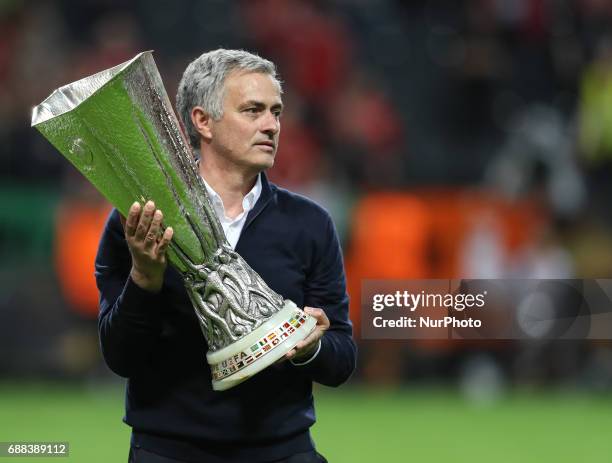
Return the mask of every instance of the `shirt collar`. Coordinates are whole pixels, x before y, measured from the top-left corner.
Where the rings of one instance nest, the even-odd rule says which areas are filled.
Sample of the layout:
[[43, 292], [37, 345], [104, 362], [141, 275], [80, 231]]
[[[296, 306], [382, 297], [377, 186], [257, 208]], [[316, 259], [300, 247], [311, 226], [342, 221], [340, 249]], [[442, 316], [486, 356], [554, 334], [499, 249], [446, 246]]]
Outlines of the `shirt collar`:
[[[242, 202], [243, 212], [234, 219], [237, 220], [243, 217], [254, 207], [262, 192], [262, 186], [261, 173], [256, 176], [258, 177], [254, 186], [245, 196]], [[226, 217], [223, 203], [220, 196], [206, 181], [202, 176], [202, 178], [208, 194], [218, 216], [224, 218]]]

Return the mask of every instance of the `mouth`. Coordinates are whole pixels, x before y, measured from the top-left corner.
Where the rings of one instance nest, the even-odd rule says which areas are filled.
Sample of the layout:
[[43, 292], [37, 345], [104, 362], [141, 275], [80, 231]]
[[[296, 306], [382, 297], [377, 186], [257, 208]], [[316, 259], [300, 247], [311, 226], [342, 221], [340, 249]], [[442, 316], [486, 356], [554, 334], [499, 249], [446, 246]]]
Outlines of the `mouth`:
[[275, 144], [273, 142], [269, 141], [263, 141], [261, 142], [255, 143], [255, 147], [256, 146], [266, 151], [270, 152], [274, 151], [275, 148]]

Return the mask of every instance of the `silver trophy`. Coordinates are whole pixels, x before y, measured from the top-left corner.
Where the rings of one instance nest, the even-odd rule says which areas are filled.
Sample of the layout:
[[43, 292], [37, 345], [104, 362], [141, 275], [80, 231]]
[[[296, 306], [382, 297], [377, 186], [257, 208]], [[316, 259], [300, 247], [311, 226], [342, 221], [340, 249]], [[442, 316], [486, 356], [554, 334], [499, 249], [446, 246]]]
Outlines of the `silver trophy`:
[[126, 217], [132, 202], [152, 200], [164, 213], [164, 226], [173, 226], [174, 235], [168, 250], [168, 260], [183, 276], [185, 286], [209, 347], [207, 359], [211, 369], [213, 390], [225, 390], [239, 384], [282, 357], [314, 329], [317, 320], [306, 314], [291, 301], [284, 298], [269, 288], [263, 280], [229, 245], [209, 199], [202, 179], [197, 172], [194, 157], [181, 131], [151, 53], [143, 52], [129, 61], [58, 89], [33, 110], [32, 124]]

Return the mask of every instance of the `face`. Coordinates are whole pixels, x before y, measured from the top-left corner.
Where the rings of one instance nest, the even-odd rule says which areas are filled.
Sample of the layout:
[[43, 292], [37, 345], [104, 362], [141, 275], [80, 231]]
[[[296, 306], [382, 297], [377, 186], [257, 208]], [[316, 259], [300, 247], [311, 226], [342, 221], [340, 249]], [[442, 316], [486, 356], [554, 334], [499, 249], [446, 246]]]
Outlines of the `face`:
[[219, 121], [209, 120], [209, 139], [203, 133], [203, 142], [207, 144], [211, 154], [222, 157], [227, 162], [243, 170], [258, 172], [272, 166], [277, 151], [280, 131], [280, 117], [282, 109], [282, 102], [279, 89], [272, 77], [266, 74], [254, 72], [234, 71], [226, 79], [223, 106], [223, 116]]

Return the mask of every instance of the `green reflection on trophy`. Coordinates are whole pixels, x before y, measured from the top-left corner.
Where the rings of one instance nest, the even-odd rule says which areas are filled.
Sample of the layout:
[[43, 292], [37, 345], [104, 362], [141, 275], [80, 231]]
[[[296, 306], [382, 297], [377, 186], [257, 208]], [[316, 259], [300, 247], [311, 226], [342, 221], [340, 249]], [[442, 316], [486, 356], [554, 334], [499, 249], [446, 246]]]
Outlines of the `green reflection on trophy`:
[[316, 320], [270, 289], [263, 280], [230, 246], [207, 195], [205, 186], [197, 171], [194, 157], [181, 132], [151, 53], [144, 52], [127, 62], [55, 90], [50, 96], [33, 110], [32, 123], [123, 215], [127, 215], [132, 202], [152, 200], [164, 213], [164, 225], [174, 228], [174, 235], [168, 250], [168, 261], [182, 274], [186, 288], [209, 346], [207, 360], [211, 367], [213, 389], [220, 390], [231, 388], [260, 371], [281, 357], [313, 330]]

